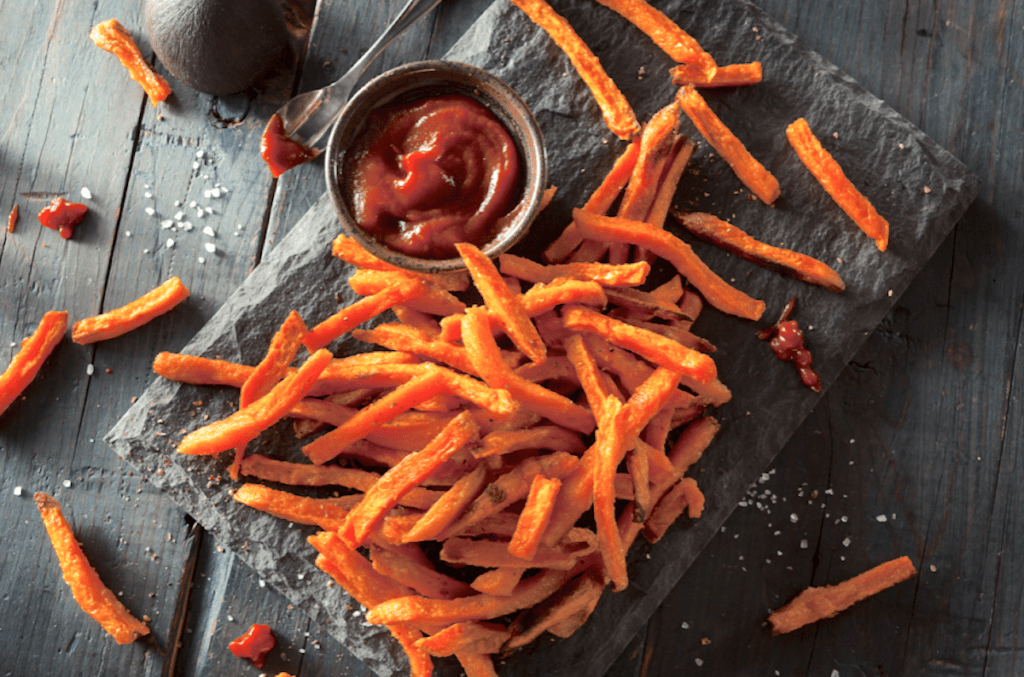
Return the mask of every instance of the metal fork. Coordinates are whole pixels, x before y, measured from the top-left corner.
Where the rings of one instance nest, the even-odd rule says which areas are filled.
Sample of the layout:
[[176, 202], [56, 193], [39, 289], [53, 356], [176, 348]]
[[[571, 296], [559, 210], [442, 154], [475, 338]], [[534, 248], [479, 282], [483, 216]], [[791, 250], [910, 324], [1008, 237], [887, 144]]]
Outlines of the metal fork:
[[440, 0], [409, 0], [397, 17], [363, 55], [339, 80], [324, 88], [297, 95], [276, 112], [282, 119], [286, 136], [304, 146], [311, 147], [329, 130], [348, 101], [355, 85], [369, 64], [397, 37], [440, 2]]

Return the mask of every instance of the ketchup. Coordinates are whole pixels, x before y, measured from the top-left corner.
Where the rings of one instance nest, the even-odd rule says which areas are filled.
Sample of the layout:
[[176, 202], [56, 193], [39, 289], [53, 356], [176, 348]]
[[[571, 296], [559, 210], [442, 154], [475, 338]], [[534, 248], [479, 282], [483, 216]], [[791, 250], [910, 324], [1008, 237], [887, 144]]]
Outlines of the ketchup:
[[797, 297], [793, 297], [786, 305], [779, 319], [775, 325], [757, 332], [757, 337], [762, 340], [770, 340], [770, 347], [780, 360], [793, 362], [797, 369], [803, 384], [815, 392], [821, 392], [822, 388], [820, 380], [818, 376], [811, 366], [813, 359], [811, 354], [804, 344], [804, 335], [796, 320], [788, 319], [795, 307]]
[[261, 138], [260, 149], [261, 156], [268, 165], [274, 178], [278, 177], [287, 171], [314, 158], [318, 155], [318, 151], [307, 147], [289, 138], [285, 134], [283, 119], [276, 112], [270, 119], [266, 128]]
[[247, 632], [230, 643], [228, 649], [237, 657], [251, 659], [254, 667], [259, 668], [263, 667], [267, 654], [272, 650], [276, 643], [269, 626], [254, 623]]
[[446, 95], [382, 107], [371, 112], [365, 128], [346, 155], [342, 172], [347, 202], [358, 225], [370, 235], [392, 249], [421, 258], [435, 259], [456, 257], [455, 243], [468, 242], [481, 246], [491, 241], [508, 221], [506, 217], [518, 202], [521, 191], [520, 159], [513, 139], [497, 117], [479, 102], [465, 95]]
[[78, 203], [69, 203], [62, 196], [53, 199], [49, 205], [39, 212], [38, 217], [42, 225], [51, 229], [58, 230], [61, 237], [68, 240], [72, 237], [75, 226], [83, 220], [88, 209], [86, 205]]

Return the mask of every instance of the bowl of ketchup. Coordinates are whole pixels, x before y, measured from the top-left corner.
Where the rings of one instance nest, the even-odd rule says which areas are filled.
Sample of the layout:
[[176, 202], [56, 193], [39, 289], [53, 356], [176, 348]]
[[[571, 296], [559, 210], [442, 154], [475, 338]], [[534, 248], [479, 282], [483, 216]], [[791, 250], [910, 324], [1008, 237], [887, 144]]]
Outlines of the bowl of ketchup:
[[461, 63], [435, 60], [405, 64], [373, 79], [352, 97], [332, 130], [325, 154], [326, 185], [343, 231], [381, 259], [397, 266], [418, 272], [433, 273], [465, 268], [454, 247], [458, 242], [471, 242], [492, 258], [507, 250], [524, 236], [538, 213], [547, 179], [547, 164], [541, 131], [529, 108], [509, 85], [484, 70]]

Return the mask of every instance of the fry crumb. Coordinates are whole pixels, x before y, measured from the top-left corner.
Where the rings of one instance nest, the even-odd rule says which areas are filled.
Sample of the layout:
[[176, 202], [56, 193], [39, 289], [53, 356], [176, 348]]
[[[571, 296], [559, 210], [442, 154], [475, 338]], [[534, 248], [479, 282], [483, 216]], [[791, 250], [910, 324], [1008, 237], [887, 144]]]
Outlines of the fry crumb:
[[930, 187], [926, 186], [924, 186], [923, 191], [926, 194], [930, 193], [931, 191]]

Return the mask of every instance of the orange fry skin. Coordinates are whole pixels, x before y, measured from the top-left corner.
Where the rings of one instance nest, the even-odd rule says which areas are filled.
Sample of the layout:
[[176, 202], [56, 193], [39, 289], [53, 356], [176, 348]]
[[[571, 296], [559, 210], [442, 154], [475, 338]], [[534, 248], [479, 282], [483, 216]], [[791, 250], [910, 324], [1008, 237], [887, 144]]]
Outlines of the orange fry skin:
[[702, 135], [730, 166], [744, 185], [766, 204], [772, 204], [780, 196], [780, 188], [777, 180], [764, 166], [749, 153], [742, 143], [715, 114], [696, 90], [691, 85], [680, 89], [677, 95], [677, 100], [682, 108]]
[[562, 482], [556, 478], [546, 478], [538, 474], [533, 480], [526, 503], [520, 515], [516, 530], [508, 546], [508, 553], [524, 560], [532, 560], [550, 520], [556, 498]]
[[621, 139], [628, 140], [638, 133], [640, 126], [631, 107], [616, 85], [606, 73], [595, 55], [579, 37], [565, 19], [554, 11], [545, 0], [511, 0], [515, 5], [530, 17], [532, 21], [548, 33], [554, 42], [562, 49], [591, 91], [600, 107], [606, 124], [612, 132]]
[[772, 246], [758, 241], [737, 227], [709, 214], [699, 213], [683, 213], [672, 211], [673, 215], [680, 224], [693, 234], [723, 249], [759, 265], [806, 282], [818, 285], [835, 292], [842, 292], [845, 288], [845, 284], [839, 274], [826, 264], [812, 257], [787, 249]]
[[787, 633], [819, 620], [832, 617], [856, 603], [915, 575], [917, 571], [908, 557], [904, 556], [884, 563], [834, 586], [816, 587], [807, 588], [785, 606], [771, 614], [768, 619], [773, 627], [773, 634]]
[[786, 128], [787, 137], [802, 162], [834, 200], [865, 234], [874, 240], [879, 251], [885, 251], [888, 243], [889, 223], [877, 211], [867, 198], [849, 181], [841, 167], [815, 136], [804, 118], [799, 118]]
[[66, 311], [47, 311], [31, 336], [22, 342], [21, 348], [5, 371], [0, 376], [0, 415], [4, 412], [17, 398], [37, 374], [43, 363], [63, 337], [67, 327], [68, 315]]
[[650, 37], [654, 43], [676, 62], [688, 64], [713, 77], [716, 71], [716, 62], [700, 45], [697, 41], [668, 17], [644, 0], [596, 0], [601, 4], [617, 12]]
[[359, 325], [393, 306], [423, 295], [428, 289], [427, 284], [418, 278], [410, 278], [402, 280], [393, 286], [358, 301], [334, 314], [311, 329], [304, 340], [305, 346], [311, 351], [322, 348]]
[[579, 227], [591, 238], [634, 243], [670, 262], [693, 286], [697, 288], [709, 303], [722, 311], [746, 319], [759, 320], [766, 306], [763, 301], [757, 300], [734, 288], [707, 267], [685, 242], [668, 232], [645, 223], [589, 214], [576, 210], [573, 215]]
[[637, 286], [644, 284], [651, 267], [645, 262], [617, 265], [594, 263], [573, 263], [544, 266], [528, 259], [509, 254], [503, 254], [498, 257], [502, 273], [530, 282], [550, 283], [559, 278], [567, 278], [585, 281], [593, 281], [604, 286]]
[[114, 18], [95, 25], [90, 32], [89, 37], [98, 47], [115, 55], [127, 69], [131, 78], [139, 83], [149, 97], [153, 106], [167, 98], [173, 92], [166, 80], [151, 68], [128, 31]]
[[92, 317], [81, 320], [73, 324], [72, 339], [77, 344], [87, 344], [118, 337], [147, 323], [156, 317], [169, 311], [188, 297], [190, 292], [182, 283], [178, 277], [172, 277], [161, 285], [137, 299], [117, 309]]
[[333, 357], [328, 350], [320, 350], [313, 354], [299, 370], [285, 378], [266, 395], [248, 407], [241, 409], [225, 419], [209, 424], [186, 435], [177, 448], [178, 452], [193, 455], [211, 455], [249, 442], [286, 415], [290, 409], [304, 397]]
[[136, 619], [121, 603], [113, 592], [103, 584], [95, 570], [88, 561], [63, 514], [59, 503], [45, 492], [37, 492], [34, 498], [59, 562], [65, 581], [71, 589], [74, 599], [85, 612], [95, 620], [120, 644], [127, 644], [150, 632], [146, 624]]
[[483, 622], [464, 622], [450, 625], [443, 630], [417, 642], [417, 646], [434, 656], [447, 656], [468, 650], [486, 654], [497, 653], [509, 636], [508, 628], [500, 624]]
[[[333, 531], [342, 526], [350, 508], [332, 499], [318, 499], [306, 497], [279, 490], [272, 489], [260, 484], [247, 483], [238, 488], [232, 496], [235, 501], [278, 518], [301, 524], [316, 526], [322, 529]], [[360, 499], [360, 495], [344, 496], [354, 503]]]
[[703, 71], [687, 64], [681, 64], [671, 69], [670, 72], [673, 78], [673, 84], [677, 86], [693, 85], [700, 88], [714, 88], [744, 86], [754, 85], [762, 81], [762, 66], [760, 62], [749, 62], [751, 63], [733, 64], [722, 66], [718, 66], [714, 74], [710, 77]]

